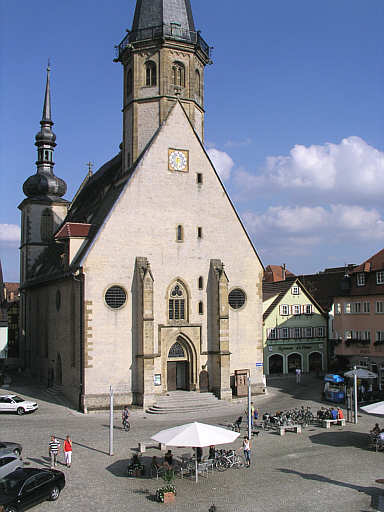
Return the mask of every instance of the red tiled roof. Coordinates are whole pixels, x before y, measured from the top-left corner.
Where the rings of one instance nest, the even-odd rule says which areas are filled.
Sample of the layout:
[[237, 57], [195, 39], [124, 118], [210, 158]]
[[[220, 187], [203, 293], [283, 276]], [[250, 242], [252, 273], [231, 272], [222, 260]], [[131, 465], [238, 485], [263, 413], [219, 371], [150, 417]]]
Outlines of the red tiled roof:
[[55, 236], [56, 239], [76, 237], [87, 237], [91, 226], [91, 224], [66, 222], [64, 225]]
[[[283, 266], [275, 265], [268, 265], [265, 270], [264, 275], [264, 282], [275, 282], [284, 280], [283, 274], [284, 268], [283, 270]], [[293, 273], [286, 269], [285, 270], [285, 278], [291, 277], [295, 277]]]
[[4, 286], [6, 290], [7, 300], [8, 302], [12, 302], [19, 299], [18, 295], [19, 293], [19, 283], [15, 282], [6, 282], [5, 281]]
[[360, 265], [354, 268], [353, 273], [364, 272], [370, 272], [378, 270], [384, 270], [384, 248], [367, 260]]

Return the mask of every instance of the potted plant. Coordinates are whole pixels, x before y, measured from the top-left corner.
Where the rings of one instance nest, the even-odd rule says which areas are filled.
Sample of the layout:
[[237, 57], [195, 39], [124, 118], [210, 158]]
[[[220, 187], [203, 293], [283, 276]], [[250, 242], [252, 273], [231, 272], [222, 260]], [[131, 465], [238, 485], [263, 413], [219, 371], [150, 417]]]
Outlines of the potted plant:
[[156, 500], [163, 503], [171, 503], [174, 501], [176, 493], [176, 489], [173, 483], [175, 477], [174, 475], [174, 471], [170, 469], [167, 469], [162, 477], [165, 483], [164, 486], [156, 490]]
[[141, 462], [137, 454], [135, 454], [132, 459], [131, 463], [128, 467], [128, 476], [139, 477], [141, 477], [144, 473], [144, 466]]

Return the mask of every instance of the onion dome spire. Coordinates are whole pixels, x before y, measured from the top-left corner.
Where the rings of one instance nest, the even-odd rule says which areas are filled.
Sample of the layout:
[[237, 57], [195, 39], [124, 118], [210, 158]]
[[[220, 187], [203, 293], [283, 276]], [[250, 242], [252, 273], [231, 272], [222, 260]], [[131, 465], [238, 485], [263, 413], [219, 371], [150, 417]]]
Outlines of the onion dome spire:
[[37, 149], [37, 173], [26, 180], [23, 186], [23, 190], [26, 196], [31, 198], [44, 197], [48, 196], [53, 199], [63, 196], [65, 194], [67, 187], [64, 181], [54, 175], [53, 170], [54, 165], [53, 158], [53, 154], [56, 143], [56, 136], [52, 130], [53, 122], [51, 118], [50, 78], [50, 64], [48, 60], [45, 94], [42, 118], [40, 122], [41, 128], [35, 137]]

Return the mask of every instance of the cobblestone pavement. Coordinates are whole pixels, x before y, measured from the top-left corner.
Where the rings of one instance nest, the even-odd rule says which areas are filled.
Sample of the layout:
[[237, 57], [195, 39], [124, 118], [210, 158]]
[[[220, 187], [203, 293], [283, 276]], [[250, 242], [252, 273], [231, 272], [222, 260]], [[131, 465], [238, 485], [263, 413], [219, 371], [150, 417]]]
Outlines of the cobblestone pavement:
[[[69, 433], [73, 440], [73, 466], [69, 469], [59, 465], [66, 475], [67, 485], [56, 503], [44, 503], [32, 509], [38, 511], [149, 511], [166, 509], [172, 511], [207, 511], [214, 503], [218, 512], [253, 511], [318, 512], [369, 512], [372, 498], [384, 492], [384, 488], [375, 482], [376, 478], [384, 477], [383, 454], [370, 451], [367, 445], [367, 432], [379, 418], [361, 414], [358, 425], [347, 424], [345, 428], [333, 427], [329, 430], [316, 427], [306, 428], [300, 436], [289, 432], [284, 438], [272, 433], [262, 433], [252, 444], [252, 468], [211, 473], [208, 478], [201, 477], [197, 484], [190, 478], [176, 480], [177, 493], [175, 505], [163, 505], [153, 501], [154, 492], [163, 481], [149, 478], [127, 478], [125, 469], [139, 440], [147, 440], [156, 432], [164, 428], [196, 420], [218, 425], [227, 425], [244, 411], [244, 405], [237, 404], [210, 411], [198, 418], [190, 414], [179, 416], [153, 416], [134, 410], [131, 416], [132, 429], [128, 434], [120, 429], [120, 413], [116, 414], [114, 435], [115, 456], [109, 457], [109, 418], [107, 413], [80, 414], [62, 405], [54, 404], [48, 393], [41, 388], [14, 385], [13, 389], [27, 397], [36, 398], [40, 408], [38, 412], [20, 417], [4, 413], [0, 415], [0, 436], [1, 440], [22, 442], [25, 463], [35, 466], [48, 466], [48, 445], [50, 433], [55, 433], [61, 440]], [[304, 376], [300, 385], [296, 385], [292, 379], [270, 381], [268, 396], [254, 398], [255, 405], [262, 411], [272, 411], [309, 404], [316, 410], [319, 406], [320, 381]], [[152, 455], [161, 455], [158, 450], [150, 448], [143, 460], [148, 463]], [[175, 454], [187, 453], [189, 449], [174, 449]], [[242, 443], [239, 439], [234, 446], [238, 449]], [[0, 393], [10, 392], [3, 388]]]

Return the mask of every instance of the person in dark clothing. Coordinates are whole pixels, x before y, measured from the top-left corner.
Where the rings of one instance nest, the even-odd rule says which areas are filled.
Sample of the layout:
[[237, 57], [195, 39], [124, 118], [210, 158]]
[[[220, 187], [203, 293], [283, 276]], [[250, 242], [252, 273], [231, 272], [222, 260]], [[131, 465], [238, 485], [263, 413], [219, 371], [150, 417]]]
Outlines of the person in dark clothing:
[[207, 458], [211, 459], [215, 459], [216, 453], [215, 446], [213, 445], [212, 444], [209, 448], [209, 457]]
[[197, 462], [200, 463], [202, 459], [203, 453], [203, 449], [200, 447], [196, 447], [196, 454]]
[[173, 455], [171, 451], [172, 450], [168, 450], [164, 457], [164, 465], [165, 469], [169, 469], [169, 470], [173, 468]]

